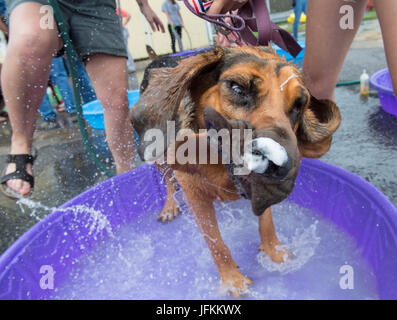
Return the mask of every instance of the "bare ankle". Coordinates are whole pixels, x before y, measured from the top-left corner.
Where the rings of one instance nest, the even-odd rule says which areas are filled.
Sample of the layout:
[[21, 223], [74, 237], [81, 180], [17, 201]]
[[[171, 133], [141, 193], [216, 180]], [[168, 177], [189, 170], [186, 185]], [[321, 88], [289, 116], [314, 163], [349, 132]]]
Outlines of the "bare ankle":
[[13, 137], [12, 139], [10, 151], [11, 154], [30, 154], [32, 149], [32, 147], [31, 143], [27, 142], [26, 143], [26, 139], [17, 138]]
[[31, 154], [31, 147], [23, 146], [18, 146], [12, 145], [11, 147], [10, 154]]
[[134, 169], [134, 165], [133, 160], [131, 163], [124, 165], [117, 165], [116, 163], [116, 172], [118, 175], [129, 171], [133, 169]]

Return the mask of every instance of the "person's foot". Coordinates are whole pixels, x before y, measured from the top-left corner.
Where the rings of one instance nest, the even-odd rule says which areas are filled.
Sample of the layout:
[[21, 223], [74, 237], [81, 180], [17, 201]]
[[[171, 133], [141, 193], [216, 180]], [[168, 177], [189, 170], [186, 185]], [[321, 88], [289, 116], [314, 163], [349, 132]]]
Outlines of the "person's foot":
[[53, 119], [49, 120], [45, 120], [38, 123], [37, 128], [39, 130], [43, 130], [43, 131], [56, 129], [60, 127], [59, 126], [56, 120], [52, 120]]
[[[23, 196], [24, 196], [28, 195], [31, 191], [31, 185], [27, 182], [23, 180], [19, 179], [14, 179], [7, 181], [6, 186], [11, 189], [17, 193]], [[14, 163], [9, 163], [4, 173], [4, 175], [6, 175], [15, 172], [16, 168], [16, 164]], [[32, 174], [32, 165], [28, 163], [26, 165], [26, 170], [31, 176]]]
[[58, 105], [56, 108], [58, 112], [65, 112], [65, 105], [63, 102], [59, 104]]

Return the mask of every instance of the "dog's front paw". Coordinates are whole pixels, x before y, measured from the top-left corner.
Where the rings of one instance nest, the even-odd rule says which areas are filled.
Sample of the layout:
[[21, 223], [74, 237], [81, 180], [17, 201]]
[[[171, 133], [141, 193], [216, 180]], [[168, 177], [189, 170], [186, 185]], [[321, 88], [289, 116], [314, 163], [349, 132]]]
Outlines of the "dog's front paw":
[[220, 276], [222, 281], [222, 289], [223, 289], [227, 292], [231, 292], [233, 296], [237, 298], [241, 294], [246, 292], [248, 288], [248, 286], [252, 284], [252, 280], [246, 277], [236, 268], [229, 268], [231, 269], [224, 270], [220, 272]]
[[277, 263], [282, 263], [286, 261], [288, 259], [293, 257], [292, 253], [286, 248], [284, 247], [279, 243], [276, 244], [278, 245], [272, 245], [274, 246], [261, 244], [259, 248], [259, 250], [264, 251], [271, 259], [273, 261]]
[[166, 204], [163, 209], [158, 218], [161, 222], [165, 222], [173, 220], [173, 219], [179, 215], [179, 209], [174, 200], [170, 201], [167, 201]]

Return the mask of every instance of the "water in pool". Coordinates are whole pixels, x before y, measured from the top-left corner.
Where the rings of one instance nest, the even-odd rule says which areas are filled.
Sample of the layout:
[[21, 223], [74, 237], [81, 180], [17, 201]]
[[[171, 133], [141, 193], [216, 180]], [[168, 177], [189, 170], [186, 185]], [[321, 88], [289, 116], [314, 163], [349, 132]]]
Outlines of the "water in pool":
[[[258, 252], [259, 240], [257, 219], [251, 211], [249, 202], [244, 199], [230, 203], [216, 203], [217, 215], [222, 235], [242, 273], [254, 280], [248, 291], [242, 295], [241, 299], [378, 299], [375, 278], [370, 269], [355, 247], [354, 240], [331, 223], [314, 212], [287, 202], [278, 205], [273, 208], [274, 222], [280, 239], [296, 257], [283, 264], [273, 263], [264, 253]], [[95, 249], [75, 263], [66, 279], [60, 284], [55, 283], [55, 289], [52, 298], [61, 299], [234, 299], [221, 289], [218, 273], [202, 236], [199, 232], [191, 215], [184, 212], [172, 222], [164, 224], [156, 221], [158, 211], [140, 217], [132, 223], [123, 226], [118, 230], [113, 230], [113, 236], [98, 244]], [[353, 289], [342, 289], [340, 284], [346, 277], [346, 271], [341, 267], [347, 265], [353, 269]], [[151, 230], [145, 233], [139, 230]]]

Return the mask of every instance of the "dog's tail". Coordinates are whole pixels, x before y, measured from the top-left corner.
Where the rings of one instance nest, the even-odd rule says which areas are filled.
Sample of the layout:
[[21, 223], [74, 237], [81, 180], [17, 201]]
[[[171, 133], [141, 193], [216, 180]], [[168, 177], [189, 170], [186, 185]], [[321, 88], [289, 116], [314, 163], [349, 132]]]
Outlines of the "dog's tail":
[[146, 44], [146, 50], [150, 59], [153, 60], [157, 58], [158, 58], [158, 56], [154, 50], [150, 45]]

